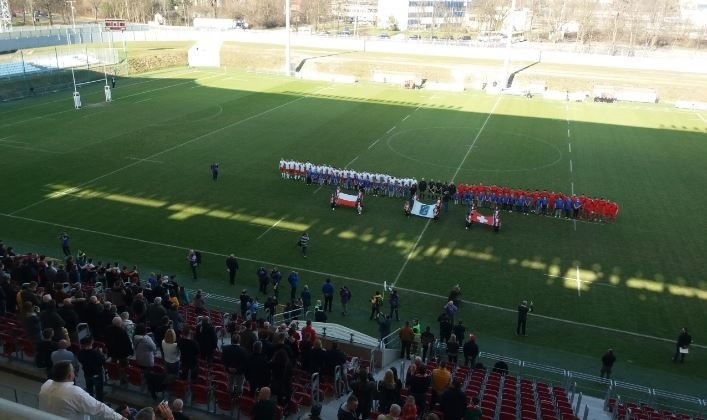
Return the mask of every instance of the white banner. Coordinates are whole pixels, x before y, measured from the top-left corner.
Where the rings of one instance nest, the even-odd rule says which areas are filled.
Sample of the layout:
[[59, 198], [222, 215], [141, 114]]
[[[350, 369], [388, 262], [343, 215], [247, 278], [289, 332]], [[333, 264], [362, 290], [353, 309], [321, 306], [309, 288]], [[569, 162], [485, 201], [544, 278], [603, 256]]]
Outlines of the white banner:
[[411, 212], [411, 214], [427, 218], [434, 218], [434, 209], [437, 204], [426, 204], [415, 200]]

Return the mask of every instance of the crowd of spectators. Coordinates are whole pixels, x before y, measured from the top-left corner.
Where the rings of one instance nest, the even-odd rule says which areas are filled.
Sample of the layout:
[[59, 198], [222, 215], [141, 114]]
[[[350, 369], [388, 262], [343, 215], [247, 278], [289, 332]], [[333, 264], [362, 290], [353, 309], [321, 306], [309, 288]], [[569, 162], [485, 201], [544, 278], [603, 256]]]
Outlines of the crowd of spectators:
[[[70, 254], [58, 263], [38, 254], [18, 254], [0, 242], [0, 315], [14, 314], [24, 333], [34, 346], [36, 366], [47, 370], [48, 384], [67, 381], [65, 377], [82, 375], [86, 386], [81, 398], [94, 401], [91, 410], [103, 412], [105, 364], [118, 365], [121, 385], [129, 383], [128, 370], [137, 367], [142, 372], [143, 382], [154, 399], [174, 381], [203, 382], [204, 371], [223, 369], [232, 396], [248, 395], [255, 398], [257, 409], [269, 414], [272, 403], [286, 410], [295, 390], [293, 378], [297, 370], [333, 378], [335, 367], [346, 365], [347, 358], [334, 341], [327, 350], [309, 321], [297, 321], [302, 312], [289, 316], [288, 321], [273, 326], [267, 311], [265, 318], [246, 317], [247, 311], [226, 317], [222, 325], [213, 325], [204, 295], [199, 289], [191, 299], [173, 277], [151, 273], [143, 280], [136, 267], [129, 269], [116, 263], [95, 263], [81, 251], [75, 259]], [[436, 340], [429, 326], [422, 333], [418, 321], [406, 322], [400, 331], [402, 358], [417, 354], [403, 384], [394, 368], [386, 372], [378, 384], [365, 367], [353, 375], [350, 389], [357, 402], [347, 401], [340, 411], [345, 414], [349, 409], [366, 418], [374, 411], [391, 418], [425, 413], [440, 402], [445, 412], [453, 406], [463, 413], [468, 402], [442, 368], [429, 373], [420, 365], [431, 356], [431, 346]], [[464, 356], [464, 364], [474, 366], [479, 352], [473, 334], [466, 340], [466, 329], [461, 319], [454, 324], [460, 292], [457, 286], [439, 317], [439, 338], [446, 349], [447, 361], [457, 365], [460, 351]], [[389, 330], [392, 316], [399, 320], [400, 296], [395, 291], [388, 296], [389, 312], [382, 314], [383, 298], [373, 297], [374, 317]], [[328, 278], [321, 287], [327, 303], [315, 302], [315, 319], [332, 311], [333, 284]], [[270, 285], [277, 290], [278, 269], [274, 269], [264, 275], [261, 291], [267, 293]], [[295, 301], [298, 308], [311, 305], [311, 293], [307, 285]], [[119, 418], [134, 418], [135, 414], [121, 406]], [[197, 315], [195, 323], [184, 316], [187, 305]], [[343, 293], [342, 308], [350, 300], [350, 293]], [[427, 406], [424, 397], [429, 390], [433, 397]], [[410, 398], [404, 398], [401, 393], [405, 385]], [[291, 282], [291, 299], [297, 286]]]

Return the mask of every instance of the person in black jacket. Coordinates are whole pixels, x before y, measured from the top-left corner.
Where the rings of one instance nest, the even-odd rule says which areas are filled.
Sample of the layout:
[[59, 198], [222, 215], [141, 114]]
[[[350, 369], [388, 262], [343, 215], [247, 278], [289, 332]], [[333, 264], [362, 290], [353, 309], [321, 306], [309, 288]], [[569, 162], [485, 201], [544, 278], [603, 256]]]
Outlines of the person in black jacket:
[[93, 338], [88, 336], [81, 339], [81, 349], [77, 356], [78, 359], [81, 364], [85, 379], [86, 391], [97, 400], [103, 402], [103, 385], [104, 375], [103, 366], [106, 360], [104, 355], [98, 350], [93, 347]]
[[202, 316], [201, 321], [196, 328], [196, 341], [199, 345], [199, 350], [201, 353], [201, 357], [211, 364], [214, 359], [214, 352], [218, 346], [218, 338], [216, 335], [216, 331], [211, 323], [211, 319], [206, 316]]
[[478, 344], [476, 343], [474, 334], [470, 334], [469, 339], [463, 346], [463, 351], [465, 359], [464, 366], [469, 366], [473, 368], [475, 366], [477, 358], [478, 358], [479, 350]]
[[253, 345], [253, 351], [248, 360], [246, 365], [245, 376], [250, 385], [251, 392], [251, 396], [255, 396], [255, 392], [257, 389], [268, 385], [270, 381], [270, 366], [267, 358], [262, 351], [262, 342], [256, 341]]
[[612, 371], [613, 365], [616, 361], [616, 357], [613, 352], [613, 349], [610, 348], [602, 357], [602, 367], [600, 371], [600, 376], [603, 377], [606, 373], [606, 378], [609, 379]]
[[47, 377], [51, 377], [51, 372], [52, 364], [51, 355], [58, 347], [55, 341], [53, 341], [54, 330], [50, 328], [45, 328], [42, 332], [42, 340], [37, 343], [37, 346], [35, 360], [36, 367], [46, 369]]
[[528, 302], [524, 300], [518, 307], [518, 315], [517, 324], [516, 335], [520, 335], [525, 336], [526, 334], [526, 325], [527, 321], [528, 313], [532, 312], [533, 308], [532, 300], [528, 306]]
[[443, 392], [440, 398], [440, 404], [442, 408], [444, 419], [452, 419], [457, 420], [463, 418], [468, 403], [468, 399], [461, 388], [462, 384], [456, 377], [453, 381], [452, 386]]
[[689, 347], [692, 342], [692, 336], [688, 333], [687, 328], [682, 328], [680, 335], [678, 337], [676, 344], [676, 350], [675, 354], [673, 358], [673, 362], [677, 362], [679, 357], [680, 363], [683, 363]]
[[180, 379], [185, 380], [189, 374], [189, 376], [193, 382], [198, 378], [198, 360], [200, 349], [198, 344], [192, 337], [192, 332], [189, 326], [185, 325], [182, 331], [181, 337], [177, 341], [180, 354], [181, 370]]
[[226, 260], [226, 265], [229, 276], [230, 285], [234, 285], [237, 273], [239, 266], [238, 262], [236, 258], [232, 253]]
[[240, 335], [235, 333], [231, 335], [231, 344], [222, 347], [222, 354], [221, 358], [222, 362], [230, 376], [230, 386], [236, 395], [241, 395], [244, 382], [248, 354], [245, 348], [240, 345]]

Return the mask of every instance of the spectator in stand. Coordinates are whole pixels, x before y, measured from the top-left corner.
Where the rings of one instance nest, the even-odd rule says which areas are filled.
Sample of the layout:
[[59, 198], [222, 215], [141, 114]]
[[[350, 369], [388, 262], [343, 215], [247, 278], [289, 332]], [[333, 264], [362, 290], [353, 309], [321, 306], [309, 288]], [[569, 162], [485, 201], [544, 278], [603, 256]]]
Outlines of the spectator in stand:
[[327, 315], [322, 305], [321, 306], [321, 301], [318, 300], [315, 306], [315, 314], [314, 314], [316, 323], [317, 322], [322, 322], [326, 323], [327, 321]]
[[162, 318], [167, 315], [166, 310], [162, 304], [162, 297], [156, 297], [152, 303], [148, 305], [146, 313], [146, 317], [147, 325], [153, 330], [157, 329], [162, 322]]
[[391, 334], [391, 321], [389, 316], [378, 312], [377, 318], [379, 333], [381, 341], [387, 337]]
[[23, 303], [21, 320], [23, 325], [26, 336], [30, 339], [35, 343], [41, 339], [41, 323], [37, 312], [39, 308], [37, 308], [33, 307], [31, 302], [25, 302]]
[[240, 396], [242, 393], [248, 356], [248, 353], [244, 347], [240, 345], [240, 335], [234, 333], [231, 336], [231, 343], [222, 347], [222, 351], [221, 360], [229, 375], [229, 386], [233, 391], [235, 395]]
[[195, 309], [195, 313], [198, 315], [207, 313], [207, 312], [204, 295], [202, 290], [198, 289], [193, 299], [193, 303], [192, 303]]
[[56, 304], [52, 299], [47, 305], [45, 310], [40, 313], [40, 317], [41, 325], [45, 328], [54, 328], [54, 336], [55, 340], [63, 338], [67, 338], [64, 327], [65, 327], [65, 322], [58, 313], [56, 309]]
[[335, 368], [338, 366], [342, 366], [342, 374], [345, 374], [346, 371], [344, 366], [347, 362], [347, 358], [345, 353], [339, 349], [337, 341], [332, 341], [330, 349], [327, 352], [327, 357], [328, 371], [331, 376], [334, 376]]
[[245, 372], [246, 379], [250, 385], [251, 396], [254, 396], [257, 389], [268, 385], [270, 381], [270, 364], [267, 357], [263, 353], [263, 346], [261, 341], [256, 341], [253, 345], [252, 350], [252, 354], [248, 357]]
[[410, 351], [413, 343], [415, 339], [415, 335], [410, 325], [409, 321], [406, 321], [404, 326], [399, 330], [399, 335], [401, 342], [401, 347], [400, 358], [410, 359]]
[[[183, 412], [183, 408], [184, 404], [183, 400], [182, 400], [178, 398], [172, 402], [172, 409], [173, 419], [176, 420], [190, 420], [189, 416], [185, 415]], [[164, 420], [168, 420], [170, 419], [166, 419]]]
[[92, 337], [88, 336], [81, 339], [81, 349], [77, 356], [78, 360], [81, 364], [84, 375], [86, 390], [91, 396], [102, 402], [104, 396], [103, 391], [104, 371], [103, 367], [106, 360], [104, 354], [93, 346], [94, 342]]
[[70, 344], [68, 340], [64, 339], [58, 341], [57, 345], [58, 349], [51, 353], [51, 358], [52, 366], [56, 364], [61, 361], [68, 361], [72, 363], [75, 372], [78, 372], [79, 368], [79, 362], [74, 353], [69, 350]]
[[[354, 419], [360, 418], [368, 419], [372, 408], [373, 398], [376, 391], [376, 384], [365, 368], [360, 368], [356, 378], [351, 385], [352, 391], [352, 397], [354, 397], [357, 403], [357, 407], [354, 407], [352, 412], [352, 417], [343, 417]], [[339, 419], [343, 418], [339, 413]], [[349, 397], [349, 401], [351, 401], [351, 397]], [[338, 412], [341, 413], [341, 408]]]
[[142, 323], [146, 321], [147, 307], [145, 303], [144, 296], [142, 293], [137, 293], [135, 297], [132, 302], [131, 309], [132, 315], [136, 323]]
[[76, 342], [78, 339], [77, 332], [76, 328], [79, 323], [79, 318], [78, 313], [74, 310], [74, 306], [72, 302], [71, 298], [64, 298], [61, 306], [57, 311], [60, 316], [65, 322], [65, 327], [67, 330], [72, 341]]
[[616, 358], [613, 352], [613, 349], [609, 348], [605, 354], [601, 358], [602, 363], [602, 367], [600, 371], [600, 376], [603, 378], [606, 373], [606, 379], [610, 379], [611, 374], [613, 365], [616, 361]]
[[413, 420], [418, 418], [418, 413], [416, 404], [415, 399], [412, 395], [408, 395], [405, 400], [405, 404], [403, 405], [401, 414], [401, 418], [405, 420]]
[[206, 359], [210, 365], [213, 361], [213, 355], [218, 346], [218, 337], [209, 317], [203, 315], [200, 319], [196, 329], [196, 340], [199, 346], [201, 356]]
[[327, 361], [327, 351], [323, 348], [322, 343], [320, 339], [315, 339], [313, 342], [313, 346], [309, 357], [309, 361], [310, 373], [324, 373]]
[[239, 297], [241, 318], [245, 319], [247, 314], [248, 308], [251, 303], [253, 300], [248, 294], [246, 289], [242, 289], [242, 291]]
[[478, 396], [474, 396], [470, 405], [466, 409], [464, 417], [464, 420], [480, 420], [483, 414], [482, 410], [480, 406], [480, 400]]
[[431, 347], [435, 341], [435, 336], [431, 333], [431, 329], [428, 325], [423, 333], [421, 333], [420, 338], [422, 349], [422, 360], [426, 362], [428, 351], [429, 351], [431, 355]]
[[166, 331], [172, 327], [169, 317], [165, 315], [162, 317], [160, 325], [156, 329], [152, 330], [153, 338], [155, 343], [161, 352], [161, 347]]
[[462, 382], [458, 379], [454, 379], [452, 386], [443, 393], [440, 398], [440, 406], [441, 404], [444, 419], [463, 419], [466, 409], [468, 400], [462, 388]]
[[177, 342], [180, 354], [180, 360], [181, 370], [180, 379], [185, 380], [188, 376], [192, 381], [196, 381], [199, 372], [198, 368], [199, 346], [196, 341], [192, 339], [192, 333], [191, 328], [187, 325], [185, 325], [181, 335]]
[[179, 375], [180, 355], [175, 330], [171, 328], [168, 328], [165, 333], [161, 345], [162, 354], [167, 373], [171, 375], [177, 376]]
[[322, 405], [317, 403], [313, 405], [307, 418], [307, 420], [323, 420], [321, 416], [322, 406]]
[[73, 365], [67, 361], [60, 361], [52, 367], [52, 379], [47, 380], [41, 387], [38, 397], [39, 409], [45, 412], [59, 416], [74, 419], [91, 417], [103, 419], [123, 419], [122, 415], [114, 411], [108, 406], [92, 397], [79, 387], [74, 385], [75, 373]]
[[438, 401], [440, 396], [449, 388], [451, 381], [451, 373], [444, 364], [442, 364], [436, 368], [432, 371], [431, 380], [432, 396], [430, 404], [432, 409]]
[[[347, 400], [339, 408], [337, 414], [337, 420], [354, 420], [359, 418], [359, 414], [362, 413], [359, 402], [360, 400], [354, 395], [350, 395]], [[368, 419], [368, 414], [364, 418]], [[368, 411], [370, 412], [370, 408]]]
[[327, 311], [331, 313], [332, 311], [332, 304], [334, 292], [334, 286], [332, 283], [330, 278], [327, 278], [322, 286], [322, 291], [324, 298], [324, 306], [323, 311]]
[[39, 368], [46, 369], [47, 377], [51, 377], [51, 369], [53, 364], [51, 357], [52, 353], [58, 349], [57, 343], [53, 341], [54, 330], [50, 328], [45, 328], [42, 332], [42, 340], [37, 343], [37, 346], [35, 360], [35, 365]]
[[293, 360], [283, 348], [276, 350], [270, 363], [271, 381], [272, 392], [277, 398], [278, 405], [282, 406], [286, 406], [290, 399], [292, 392], [293, 366]]
[[266, 386], [259, 389], [256, 403], [253, 405], [251, 415], [252, 420], [271, 420], [276, 418], [277, 407], [274, 401], [271, 400], [271, 389]]
[[348, 305], [350, 301], [352, 296], [351, 292], [347, 286], [343, 286], [340, 290], [339, 292], [340, 296], [340, 300], [342, 307], [342, 316], [346, 316], [348, 313]]
[[309, 320], [306, 321], [306, 326], [301, 330], [303, 337], [305, 333], [306, 334], [309, 334], [310, 338], [310, 341], [314, 342], [317, 338], [317, 334], [313, 327], [312, 326], [312, 322]]
[[378, 411], [383, 413], [388, 412], [392, 404], [398, 403], [400, 395], [398, 391], [392, 370], [389, 369], [385, 371], [383, 379], [377, 383], [378, 407]]
[[258, 340], [258, 336], [255, 330], [256, 324], [251, 321], [246, 321], [246, 327], [239, 333], [241, 338], [241, 344], [244, 348], [248, 350], [253, 348], [253, 344]]
[[447, 341], [446, 346], [446, 351], [448, 358], [448, 362], [456, 364], [460, 347], [455, 334], [451, 334], [449, 341]]
[[135, 418], [138, 412], [138, 410], [134, 408], [130, 407], [126, 404], [119, 404], [115, 410], [118, 413], [124, 418], [128, 420], [135, 420]]
[[157, 350], [156, 344], [151, 336], [146, 333], [146, 328], [144, 324], [138, 324], [135, 330], [135, 334], [133, 338], [133, 348], [137, 365], [146, 370], [150, 370], [154, 365], [154, 357]]
[[107, 353], [109, 358], [120, 365], [122, 369], [126, 368], [128, 363], [127, 360], [133, 353], [133, 348], [131, 340], [127, 332], [123, 327], [123, 323], [121, 317], [114, 317], [110, 326], [106, 329], [105, 333]]
[[465, 359], [464, 365], [468, 366], [473, 368], [475, 366], [479, 353], [479, 349], [478, 345], [475, 340], [475, 335], [470, 333], [469, 340], [463, 345], [463, 351]]
[[172, 329], [176, 331], [181, 331], [183, 323], [183, 319], [178, 311], [178, 306], [168, 304], [167, 311], [167, 315], [172, 325]]

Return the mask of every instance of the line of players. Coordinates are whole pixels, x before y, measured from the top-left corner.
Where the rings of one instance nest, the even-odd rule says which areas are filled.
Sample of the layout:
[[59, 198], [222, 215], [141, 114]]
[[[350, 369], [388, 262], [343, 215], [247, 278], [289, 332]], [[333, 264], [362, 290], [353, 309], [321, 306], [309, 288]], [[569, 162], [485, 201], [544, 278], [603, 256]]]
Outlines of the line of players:
[[478, 207], [497, 208], [511, 212], [515, 211], [525, 214], [531, 213], [559, 218], [568, 218], [581, 219], [593, 221], [614, 222], [619, 212], [619, 205], [612, 201], [601, 198], [593, 199], [582, 195], [578, 196], [546, 191], [530, 191], [505, 187], [463, 184], [458, 186], [455, 198], [455, 203], [468, 204], [472, 203]]
[[363, 190], [368, 194], [400, 198], [418, 197], [422, 199], [441, 199], [446, 210], [450, 202], [480, 208], [497, 208], [510, 212], [515, 211], [525, 214], [536, 214], [549, 216], [607, 222], [614, 222], [619, 212], [618, 203], [601, 198], [590, 198], [583, 195], [578, 196], [538, 190], [531, 191], [506, 187], [461, 184], [456, 186], [452, 183], [435, 182], [434, 180], [426, 181], [423, 177], [419, 183], [416, 178], [398, 178], [385, 174], [359, 172], [349, 169], [340, 169], [325, 165], [316, 165], [308, 162], [280, 159], [279, 170], [283, 179], [291, 179], [317, 185], [331, 185], [348, 189]]
[[340, 169], [325, 165], [316, 165], [309, 162], [302, 162], [280, 159], [279, 169], [282, 179], [290, 179], [317, 185], [330, 185], [357, 191], [362, 188], [367, 195], [392, 197], [399, 198], [409, 197], [411, 188], [417, 185], [417, 180], [413, 178], [399, 178], [386, 174], [363, 172], [359, 172], [349, 169]]

